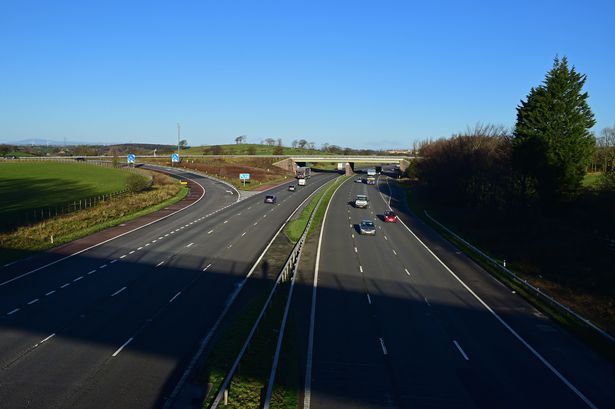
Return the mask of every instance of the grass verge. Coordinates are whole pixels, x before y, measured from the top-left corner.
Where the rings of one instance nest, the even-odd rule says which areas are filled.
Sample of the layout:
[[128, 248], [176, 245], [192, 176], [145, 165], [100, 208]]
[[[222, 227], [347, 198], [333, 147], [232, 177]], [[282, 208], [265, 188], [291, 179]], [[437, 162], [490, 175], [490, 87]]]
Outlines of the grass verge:
[[[425, 216], [424, 210], [433, 211], [413, 193], [411, 188], [406, 186], [407, 200], [409, 206], [416, 216], [420, 218], [434, 229], [443, 237], [461, 250], [485, 270], [529, 302], [540, 311], [574, 334], [611, 361], [615, 362], [615, 345], [610, 341], [599, 334], [580, 320], [537, 294], [502, 271], [490, 261], [442, 228]], [[486, 252], [492, 258], [497, 259]]]
[[[31, 252], [45, 250], [91, 234], [159, 210], [177, 202], [187, 195], [188, 189], [178, 184], [176, 180], [165, 175], [152, 172], [153, 184], [149, 190], [108, 201], [91, 208], [55, 218], [33, 225], [21, 227], [14, 231], [0, 234], [0, 263], [6, 263], [24, 256]], [[50, 240], [53, 235], [53, 244]]]

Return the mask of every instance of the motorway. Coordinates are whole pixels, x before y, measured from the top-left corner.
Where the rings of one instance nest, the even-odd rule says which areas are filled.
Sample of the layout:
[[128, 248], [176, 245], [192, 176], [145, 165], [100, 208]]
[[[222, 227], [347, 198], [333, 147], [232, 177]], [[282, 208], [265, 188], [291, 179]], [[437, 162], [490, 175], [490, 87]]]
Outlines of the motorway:
[[0, 408], [151, 408], [161, 406], [176, 384], [205, 335], [210, 331], [228, 301], [279, 227], [305, 198], [319, 186], [337, 175], [333, 174], [316, 175], [295, 192], [288, 192], [285, 185], [268, 191], [278, 195], [278, 204], [264, 204], [262, 193], [237, 202], [237, 194], [230, 194], [228, 186], [198, 175], [175, 171], [180, 177], [189, 178], [202, 185], [206, 193], [202, 199], [190, 207], [172, 216], [26, 275], [20, 274], [19, 263], [0, 270]]
[[[312, 339], [314, 348], [308, 348], [304, 409], [340, 408], [615, 408], [615, 369], [515, 294], [495, 280], [459, 251], [410, 214], [406, 206], [405, 193], [382, 175], [375, 186], [350, 182], [344, 183], [332, 199], [324, 227], [316, 276]], [[373, 219], [377, 227], [377, 236], [360, 236], [356, 225], [363, 219]], [[381, 216], [391, 203], [405, 223], [384, 223]], [[356, 194], [368, 194], [370, 201], [369, 209], [357, 209], [350, 205]]]

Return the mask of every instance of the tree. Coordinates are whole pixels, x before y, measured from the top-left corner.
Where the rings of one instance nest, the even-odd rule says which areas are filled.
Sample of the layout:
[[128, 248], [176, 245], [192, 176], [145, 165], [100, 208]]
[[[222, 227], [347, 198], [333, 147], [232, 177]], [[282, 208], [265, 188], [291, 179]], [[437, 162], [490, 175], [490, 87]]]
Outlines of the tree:
[[274, 147], [272, 153], [274, 155], [283, 155], [284, 153], [284, 148], [280, 145], [278, 145]]
[[283, 142], [281, 138], [278, 138], [277, 141], [277, 145], [278, 147], [282, 147], [283, 146]]
[[574, 67], [569, 68], [567, 57], [560, 59], [556, 57], [552, 68], [541, 85], [531, 89], [526, 101], [522, 101], [517, 108], [517, 120], [514, 132], [513, 145], [513, 166], [521, 174], [523, 189], [534, 187], [542, 201], [551, 202], [576, 192], [580, 186], [593, 152], [594, 140], [589, 130], [595, 123], [594, 116], [587, 102], [588, 94], [582, 91], [587, 76], [577, 72]]
[[255, 146], [251, 145], [249, 146], [247, 151], [248, 155], [254, 155], [256, 154], [256, 150]]
[[303, 149], [305, 148], [307, 143], [308, 143], [305, 139], [301, 139], [297, 141], [297, 147]]
[[247, 137], [245, 136], [247, 135], [241, 135], [235, 138], [235, 143], [237, 144], [241, 144], [245, 143]]
[[188, 143], [186, 139], [184, 139], [179, 142], [179, 146], [180, 148], [184, 148], [184, 149], [188, 147]]
[[298, 140], [293, 140], [291, 144], [292, 148], [297, 148], [298, 144]]
[[265, 142], [268, 146], [274, 146], [276, 141], [274, 140], [276, 139], [271, 138], [267, 138], [266, 137]]

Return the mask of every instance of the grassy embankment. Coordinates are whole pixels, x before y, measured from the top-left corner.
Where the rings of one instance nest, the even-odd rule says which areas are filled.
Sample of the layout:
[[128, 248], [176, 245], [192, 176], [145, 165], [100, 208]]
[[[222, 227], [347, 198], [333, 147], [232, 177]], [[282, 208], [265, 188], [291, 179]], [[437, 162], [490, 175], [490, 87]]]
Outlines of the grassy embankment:
[[[424, 214], [425, 209], [436, 219], [496, 260], [506, 260], [507, 266], [521, 277], [613, 334], [615, 328], [615, 295], [613, 291], [612, 263], [615, 255], [609, 251], [604, 240], [595, 236], [595, 228], [608, 211], [591, 190], [559, 209], [521, 214], [500, 214], [479, 209], [455, 208], [435, 201], [426, 192], [415, 186], [407, 185], [408, 193], [408, 203], [415, 213], [475, 260], [484, 268], [548, 315], [610, 358], [615, 360], [615, 348], [611, 343], [576, 319], [525, 288], [482, 257], [431, 222]], [[587, 184], [597, 183], [597, 178]]]
[[[261, 394], [266, 385], [276, 345], [278, 333], [288, 294], [289, 283], [284, 283], [274, 297], [266, 315], [248, 351], [241, 362], [239, 371], [234, 377], [231, 385], [228, 408], [258, 408], [260, 404]], [[203, 407], [208, 408], [245, 340], [267, 297], [266, 293], [254, 300], [224, 328], [218, 342], [209, 356], [204, 382], [209, 382], [213, 388]], [[296, 408], [300, 389], [301, 375], [299, 369], [300, 356], [292, 336], [285, 336], [281, 354], [276, 385], [273, 392], [271, 408]], [[291, 229], [286, 229], [285, 233], [289, 236], [295, 237], [298, 232], [295, 243], [303, 232], [311, 213], [322, 196], [323, 200], [317, 210], [309, 234], [313, 234], [320, 224], [326, 207], [334, 191], [348, 177], [343, 177], [333, 181], [314, 196], [304, 208]], [[287, 328], [294, 328], [293, 322], [294, 316], [289, 314]]]
[[[158, 210], [180, 200], [187, 194], [187, 190], [170, 177], [152, 172], [153, 182], [152, 187], [145, 191], [124, 196], [101, 203], [94, 207], [50, 219], [34, 224], [20, 227], [15, 230], [0, 233], [0, 264], [25, 256], [30, 252], [43, 250], [59, 245]], [[54, 163], [45, 163], [0, 164], [0, 195], [3, 199], [0, 208], [1, 217], [44, 205], [48, 206], [61, 205], [86, 197], [117, 191], [125, 188], [126, 180], [131, 173], [129, 171], [82, 164]]]
[[[271, 146], [260, 144], [226, 144], [224, 145], [215, 145], [219, 147], [219, 154], [228, 155], [274, 155], [275, 146]], [[319, 155], [328, 154], [318, 150], [287, 147], [282, 147], [282, 155]], [[202, 155], [213, 154], [217, 148], [212, 148], [212, 146], [200, 146], [196, 147], [192, 147], [181, 152], [186, 155]]]

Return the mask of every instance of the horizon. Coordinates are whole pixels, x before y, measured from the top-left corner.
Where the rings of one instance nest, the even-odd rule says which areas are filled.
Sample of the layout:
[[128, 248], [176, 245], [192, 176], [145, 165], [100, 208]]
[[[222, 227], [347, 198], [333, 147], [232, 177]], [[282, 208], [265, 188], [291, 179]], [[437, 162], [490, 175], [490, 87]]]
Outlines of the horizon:
[[0, 67], [5, 82], [0, 107], [0, 144], [30, 139], [69, 140], [96, 143], [107, 139], [109, 144], [140, 143], [173, 145], [177, 139], [176, 123], [181, 123], [181, 137], [191, 146], [233, 144], [235, 137], [246, 134], [248, 143], [258, 143], [267, 138], [281, 139], [286, 147], [295, 139], [307, 139], [319, 148], [325, 143], [358, 149], [410, 149], [414, 141], [447, 137], [480, 123], [514, 128], [517, 106], [533, 88], [541, 84], [555, 57], [566, 56], [577, 71], [588, 76], [585, 86], [597, 123], [592, 130], [595, 134], [614, 124], [615, 27], [610, 21], [615, 5], [606, 1], [592, 1], [583, 5], [572, 1], [518, 2], [511, 4], [465, 1], [415, 5], [397, 1], [376, 5], [366, 2], [290, 4], [274, 2], [221, 4], [187, 2], [180, 5], [152, 2], [89, 4], [67, 1], [33, 7], [19, 3], [6, 5], [0, 18], [0, 43], [8, 56]]

